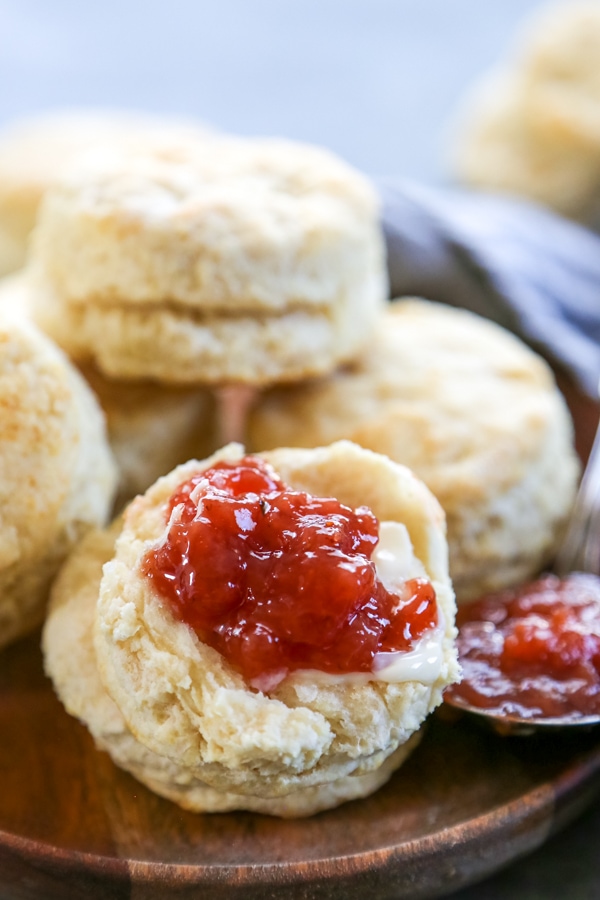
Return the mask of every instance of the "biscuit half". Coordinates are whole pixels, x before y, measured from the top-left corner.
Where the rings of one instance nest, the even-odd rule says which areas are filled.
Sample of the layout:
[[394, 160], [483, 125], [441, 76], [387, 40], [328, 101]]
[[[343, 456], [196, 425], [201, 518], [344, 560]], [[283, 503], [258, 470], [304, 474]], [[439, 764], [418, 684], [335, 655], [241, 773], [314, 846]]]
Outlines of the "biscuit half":
[[374, 340], [359, 361], [328, 378], [295, 387], [271, 389], [258, 400], [250, 419], [249, 444], [254, 451], [282, 445], [316, 447], [345, 437], [410, 467], [428, 486], [443, 506], [447, 519], [451, 574], [459, 602], [529, 579], [550, 561], [574, 498], [579, 471], [570, 416], [547, 363], [515, 337], [498, 326], [471, 313], [421, 300], [407, 299], [394, 302], [381, 321]]
[[442, 510], [427, 489], [405, 468], [347, 442], [315, 450], [277, 450], [266, 457], [290, 487], [334, 497], [351, 506], [367, 504], [379, 518], [405, 523], [415, 551], [436, 591], [440, 620], [440, 667], [431, 677], [390, 683], [374, 678], [327, 679], [308, 672], [291, 673], [268, 694], [251, 688], [222, 655], [199, 640], [193, 630], [175, 618], [139, 566], [148, 549], [160, 540], [166, 527], [165, 510], [171, 495], [183, 481], [221, 459], [238, 460], [244, 451], [237, 445], [230, 445], [208, 460], [189, 462], [161, 480], [128, 507], [112, 560], [104, 565], [95, 624], [95, 649], [100, 678], [134, 737], [149, 750], [177, 766], [182, 783], [202, 782], [218, 792], [271, 800], [326, 786], [315, 795], [341, 798], [356, 777], [372, 775], [375, 782], [383, 765], [383, 779], [405, 755], [402, 751], [432, 709], [441, 702], [442, 689], [458, 676], [454, 641], [454, 597], [447, 570], [447, 551]]

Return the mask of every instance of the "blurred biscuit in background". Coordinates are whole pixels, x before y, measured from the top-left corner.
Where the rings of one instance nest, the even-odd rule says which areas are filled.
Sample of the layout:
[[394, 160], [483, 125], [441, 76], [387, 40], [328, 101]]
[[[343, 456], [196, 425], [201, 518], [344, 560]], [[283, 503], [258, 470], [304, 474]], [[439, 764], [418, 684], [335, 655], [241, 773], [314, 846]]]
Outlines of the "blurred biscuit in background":
[[495, 71], [486, 76], [465, 101], [463, 111], [457, 123], [453, 164], [454, 173], [459, 180], [474, 187], [522, 196], [544, 204], [567, 216], [583, 221], [593, 221], [600, 211], [600, 5], [596, 2], [551, 4], [530, 21], [511, 56]]
[[459, 602], [531, 577], [550, 561], [574, 497], [579, 470], [569, 413], [547, 364], [516, 337], [494, 324], [471, 313], [421, 300], [407, 299], [394, 302], [382, 318], [375, 338], [360, 360], [329, 377], [294, 387], [272, 389], [259, 398], [250, 419], [249, 444], [254, 451], [280, 446], [316, 447], [344, 437], [407, 465], [426, 483], [444, 508], [447, 518], [451, 574]]

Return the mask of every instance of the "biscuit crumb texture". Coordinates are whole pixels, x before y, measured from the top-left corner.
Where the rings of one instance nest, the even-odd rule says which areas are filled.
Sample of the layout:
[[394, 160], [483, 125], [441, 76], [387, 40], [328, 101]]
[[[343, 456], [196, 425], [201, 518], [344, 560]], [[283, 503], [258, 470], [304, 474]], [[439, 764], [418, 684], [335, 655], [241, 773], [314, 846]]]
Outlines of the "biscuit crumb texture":
[[75, 169], [45, 195], [34, 236], [31, 265], [48, 296], [40, 294], [32, 312], [40, 325], [76, 359], [91, 360], [110, 377], [151, 377], [176, 383], [234, 381], [261, 384], [319, 374], [352, 357], [363, 346], [388, 294], [385, 255], [376, 193], [365, 178], [324, 150], [285, 141], [222, 138], [169, 154], [156, 153], [90, 163]]
[[3, 317], [0, 321], [0, 647], [28, 632], [41, 622], [51, 580], [65, 556], [90, 527], [102, 525], [110, 512], [116, 481], [116, 470], [106, 439], [103, 415], [92, 393], [80, 375], [63, 355], [47, 338], [25, 323]]
[[580, 467], [574, 448], [571, 418], [548, 365], [508, 331], [469, 312], [415, 299], [395, 301], [382, 318], [371, 346], [356, 363], [330, 377], [295, 387], [271, 389], [260, 398], [250, 418], [249, 443], [254, 452], [283, 445], [313, 447], [346, 438], [409, 466], [435, 495], [446, 512], [451, 574], [459, 602], [530, 579], [550, 562], [574, 499]]
[[[281, 815], [304, 815], [371, 792], [384, 782], [412, 748], [423, 720], [440, 701], [443, 688], [457, 677], [458, 668], [454, 646], [454, 597], [448, 575], [443, 513], [432, 495], [407, 469], [345, 441], [326, 449], [274, 451], [266, 456], [288, 485], [335, 497], [352, 506], [368, 504], [379, 517], [403, 522], [435, 588], [445, 630], [443, 670], [434, 685], [417, 682], [315, 683], [291, 674], [269, 695], [248, 688], [241, 675], [216, 651], [200, 642], [190, 627], [175, 619], [139, 568], [143, 555], [164, 536], [166, 503], [180, 483], [220, 458], [237, 459], [244, 453], [240, 445], [231, 445], [201, 463], [194, 461], [176, 469], [127, 507], [111, 560], [105, 562], [100, 582], [100, 567], [112, 552], [113, 535], [88, 539], [89, 560], [83, 550], [72, 559], [58, 581], [44, 640], [48, 670], [69, 710], [87, 722], [98, 743], [141, 780], [190, 809], [246, 808]], [[55, 624], [62, 608], [79, 610], [77, 579], [84, 589], [98, 599], [80, 603], [89, 610], [82, 628], [88, 636], [93, 624], [97, 669], [91, 661], [85, 676], [75, 685], [77, 667], [66, 648], [67, 625]], [[104, 696], [101, 715], [87, 693]], [[76, 626], [81, 613], [63, 613]], [[115, 722], [113, 739], [108, 722]]]

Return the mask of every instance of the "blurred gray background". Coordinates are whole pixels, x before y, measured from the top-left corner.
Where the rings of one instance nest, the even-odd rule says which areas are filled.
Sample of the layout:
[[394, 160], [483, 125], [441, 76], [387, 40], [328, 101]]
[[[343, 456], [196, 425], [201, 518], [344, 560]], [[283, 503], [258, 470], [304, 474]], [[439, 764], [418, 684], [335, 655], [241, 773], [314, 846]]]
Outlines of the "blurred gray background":
[[535, 0], [195, 0], [99, 0], [0, 0], [0, 124], [22, 114], [59, 106], [115, 106], [193, 114], [232, 132], [251, 134], [276, 134], [326, 145], [371, 175], [401, 175], [431, 182], [443, 179], [449, 127], [461, 96], [477, 76], [503, 55], [519, 23], [541, 4]]

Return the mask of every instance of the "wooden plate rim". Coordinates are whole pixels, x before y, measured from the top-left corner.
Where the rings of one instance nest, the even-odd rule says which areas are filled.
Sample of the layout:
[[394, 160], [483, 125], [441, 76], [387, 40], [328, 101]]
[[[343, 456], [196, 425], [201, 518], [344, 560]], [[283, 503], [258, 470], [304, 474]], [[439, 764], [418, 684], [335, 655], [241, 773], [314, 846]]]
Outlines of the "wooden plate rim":
[[0, 845], [24, 858], [59, 874], [80, 871], [117, 882], [134, 880], [142, 884], [177, 883], [182, 886], [200, 886], [235, 881], [237, 887], [283, 884], [304, 884], [365, 872], [392, 875], [396, 867], [408, 859], [419, 857], [423, 861], [439, 853], [440, 848], [452, 848], [452, 855], [461, 855], [467, 845], [492, 841], [507, 828], [520, 832], [530, 823], [547, 823], [546, 838], [552, 831], [556, 812], [561, 809], [561, 827], [581, 809], [580, 795], [586, 787], [589, 801], [600, 788], [600, 744], [579, 756], [561, 773], [511, 801], [489, 810], [482, 814], [423, 836], [387, 846], [351, 854], [290, 862], [271, 862], [239, 865], [174, 863], [70, 851], [52, 844], [0, 830]]

